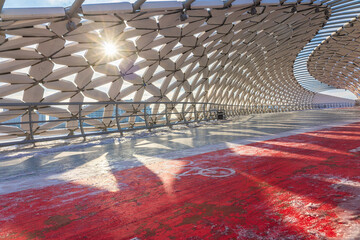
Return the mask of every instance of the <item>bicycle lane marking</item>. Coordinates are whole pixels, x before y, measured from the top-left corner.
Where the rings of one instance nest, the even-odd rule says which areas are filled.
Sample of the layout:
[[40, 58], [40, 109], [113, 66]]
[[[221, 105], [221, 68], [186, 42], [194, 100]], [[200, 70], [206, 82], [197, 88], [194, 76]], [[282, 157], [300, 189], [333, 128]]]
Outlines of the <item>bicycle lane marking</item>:
[[[330, 237], [337, 236], [338, 221], [342, 221], [336, 212], [337, 202], [344, 198], [352, 200], [352, 195], [348, 192], [356, 182], [360, 167], [355, 154], [348, 151], [357, 147], [360, 140], [360, 123], [332, 129], [292, 136], [170, 161], [175, 165], [166, 168], [165, 160], [150, 164], [152, 169], [146, 166], [115, 172], [114, 176], [119, 185], [120, 191], [109, 192], [73, 183], [68, 183], [35, 190], [29, 190], [0, 196], [0, 237], [23, 239], [41, 237], [57, 239], [86, 237], [96, 239], [106, 239], [113, 238], [128, 239], [134, 237], [141, 239], [166, 239], [177, 236], [178, 238], [216, 236], [226, 239], [236, 238], [243, 239], [247, 237], [260, 238], [266, 234], [270, 237], [281, 239], [281, 237], [315, 239], [321, 236]], [[238, 172], [226, 178], [211, 178], [197, 174], [177, 179], [173, 176], [187, 169], [191, 161], [193, 167], [204, 169], [230, 167]], [[173, 192], [171, 196], [167, 194], [159, 175], [154, 174], [155, 169], [163, 169], [165, 173], [173, 182]], [[173, 168], [170, 174], [166, 173], [168, 168]], [[221, 159], [221, 166], [217, 160]]]
[[186, 163], [176, 165], [173, 161], [169, 161], [163, 160], [161, 168], [148, 166], [151, 170], [158, 175], [167, 174], [171, 175], [179, 181], [182, 177], [200, 175], [204, 177], [213, 177], [217, 178], [228, 177], [236, 173], [234, 169], [222, 167], [209, 167], [211, 168], [206, 167], [206, 163], [209, 163], [209, 161], [199, 161], [194, 164], [194, 161], [190, 161]]
[[[314, 127], [306, 127], [294, 130], [287, 131], [272, 135], [252, 138], [250, 139], [237, 139], [230, 142], [199, 147], [192, 149], [188, 149], [152, 156], [148, 156], [134, 155], [135, 158], [126, 159], [122, 159], [118, 163], [114, 162], [111, 167], [110, 171], [112, 172], [147, 165], [151, 162], [154, 162], [166, 160], [174, 160], [201, 154], [242, 146], [278, 138], [286, 137], [307, 132], [320, 130], [326, 128], [334, 127], [354, 123], [356, 120], [347, 120], [349, 121], [344, 121], [328, 124], [319, 125]], [[45, 187], [64, 183], [65, 182], [81, 182], [82, 179], [87, 179], [91, 177], [95, 179], [104, 174], [89, 169], [81, 169], [81, 171], [69, 171], [63, 174], [35, 175], [31, 175], [17, 179], [0, 181], [0, 195], [20, 191]], [[124, 166], [124, 161], [127, 163], [131, 162], [132, 164]]]

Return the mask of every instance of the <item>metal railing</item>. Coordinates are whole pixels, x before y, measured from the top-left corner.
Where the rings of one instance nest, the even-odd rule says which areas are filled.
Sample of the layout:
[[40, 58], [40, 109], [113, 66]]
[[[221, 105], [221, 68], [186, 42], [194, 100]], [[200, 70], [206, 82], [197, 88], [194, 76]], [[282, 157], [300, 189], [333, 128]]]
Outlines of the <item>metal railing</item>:
[[229, 117], [251, 114], [295, 111], [313, 109], [349, 107], [354, 105], [350, 103], [334, 103], [314, 104], [292, 105], [255, 105], [247, 106], [189, 102], [81, 102], [73, 103], [0, 103], [0, 146], [5, 146], [46, 141], [82, 137], [85, 141], [87, 136], [114, 133], [119, 133], [122, 137], [124, 132], [142, 129], [146, 129], [150, 131], [154, 128], [166, 126], [170, 128], [174, 125], [213, 120], [217, 119], [219, 112]]

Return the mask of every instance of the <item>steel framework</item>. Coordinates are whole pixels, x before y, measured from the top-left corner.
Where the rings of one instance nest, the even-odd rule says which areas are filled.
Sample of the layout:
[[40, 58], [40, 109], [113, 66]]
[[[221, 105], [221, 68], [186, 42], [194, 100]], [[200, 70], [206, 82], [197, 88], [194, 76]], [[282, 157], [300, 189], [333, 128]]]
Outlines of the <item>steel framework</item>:
[[[136, 123], [136, 114], [147, 114], [144, 106], [155, 104], [165, 106], [173, 104], [173, 108], [164, 107], [166, 119], [173, 114], [183, 115], [182, 120], [199, 118], [199, 112], [203, 112], [203, 105], [198, 103], [249, 109], [253, 106], [294, 106], [301, 107], [312, 103], [314, 93], [301, 87], [294, 77], [293, 64], [299, 51], [313, 38], [329, 16], [330, 10], [317, 1], [231, 0], [225, 2], [214, 0], [209, 1], [163, 2], [150, 2], [139, 0], [132, 4], [127, 2], [89, 5], [77, 0], [68, 8], [3, 9], [1, 13], [0, 32], [0, 103], [2, 107], [0, 122], [20, 120], [24, 124], [0, 126], [1, 137], [7, 141], [15, 135], [6, 132], [17, 132], [16, 136], [23, 136], [26, 141], [38, 138], [55, 138], [60, 134], [73, 136], [77, 130], [85, 136], [84, 122], [99, 132], [116, 127], [117, 121], [112, 120], [114, 108], [120, 110], [124, 128], [130, 128], [136, 124], [147, 124], [147, 115], [143, 123]], [[197, 103], [189, 116], [184, 116], [190, 103]], [[98, 114], [100, 110], [102, 115], [95, 119], [82, 119], [90, 114]], [[153, 116], [161, 115], [160, 107], [153, 107], [152, 112]], [[41, 117], [57, 120], [38, 124]], [[104, 103], [87, 105], [86, 101]], [[58, 127], [61, 123], [65, 126], [60, 133]], [[31, 104], [25, 109], [22, 104]], [[74, 119], [74, 125], [68, 119]]]
[[[319, 79], [312, 77], [318, 75], [310, 74], [308, 70], [308, 61], [310, 56], [318, 46], [322, 43], [339, 29], [351, 21], [355, 18], [360, 14], [360, 0], [325, 0], [321, 2], [327, 5], [331, 10], [331, 14], [328, 21], [324, 26], [318, 33], [301, 51], [295, 61], [294, 66], [294, 74], [298, 82], [305, 88], [311, 91], [318, 92], [338, 88], [338, 85], [333, 85], [328, 81], [319, 81]], [[350, 87], [346, 86], [345, 88]]]
[[360, 63], [359, 59], [360, 53], [360, 45], [359, 41], [360, 37], [360, 23], [358, 17], [344, 26], [325, 40], [313, 53], [310, 58], [308, 63], [309, 73], [320, 81], [326, 84], [331, 85], [337, 88], [347, 89], [353, 93], [360, 99], [360, 86], [359, 79]]

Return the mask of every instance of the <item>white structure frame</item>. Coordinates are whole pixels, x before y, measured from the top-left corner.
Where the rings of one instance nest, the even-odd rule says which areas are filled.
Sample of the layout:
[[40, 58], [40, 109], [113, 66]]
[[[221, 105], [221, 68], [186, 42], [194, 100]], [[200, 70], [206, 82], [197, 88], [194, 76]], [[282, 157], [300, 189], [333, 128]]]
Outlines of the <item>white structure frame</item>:
[[[301, 87], [294, 77], [293, 64], [299, 51], [311, 40], [326, 21], [329, 9], [315, 1], [238, 0], [225, 2], [215, 0], [178, 2], [174, 1], [156, 2], [137, 1], [133, 4], [126, 2], [89, 5], [82, 5], [83, 0], [78, 0], [68, 8], [3, 9], [1, 13], [0, 61], [0, 103], [3, 110], [0, 114], [0, 122], [10, 121], [20, 117], [22, 122], [35, 122], [29, 129], [28, 123], [17, 126], [0, 126], [3, 140], [13, 137], [46, 136], [59, 134], [58, 125], [65, 124], [62, 134], [72, 135], [84, 130], [68, 119], [79, 119], [90, 126], [89, 131], [101, 130], [115, 127], [116, 122], [113, 118], [114, 105], [107, 102], [116, 102], [125, 116], [145, 112], [142, 104], [120, 104], [129, 101], [137, 102], [205, 103], [248, 108], [255, 106], [301, 106], [310, 105], [315, 94]], [[176, 106], [167, 110], [179, 119], [194, 119], [203, 109], [199, 103], [190, 114], [181, 117]], [[44, 124], [37, 123], [41, 116], [58, 119]], [[89, 114], [102, 111], [102, 119], [87, 119]], [[137, 117], [127, 117], [127, 127], [134, 127]], [[113, 54], [106, 55], [106, 44], [115, 45]], [[166, 109], [153, 108], [152, 112], [155, 116]], [[77, 104], [89, 100], [103, 104]], [[62, 107], [48, 103], [71, 103]]]

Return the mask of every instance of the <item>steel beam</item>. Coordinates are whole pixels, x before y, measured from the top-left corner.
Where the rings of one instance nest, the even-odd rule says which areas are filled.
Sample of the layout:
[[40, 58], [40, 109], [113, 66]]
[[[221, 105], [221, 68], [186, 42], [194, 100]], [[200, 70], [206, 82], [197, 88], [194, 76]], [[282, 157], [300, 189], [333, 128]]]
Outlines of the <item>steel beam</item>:
[[77, 13], [81, 6], [84, 2], [86, 0], [75, 0], [75, 1], [70, 8], [66, 11], [67, 15], [67, 16], [71, 17], [75, 14]]
[[138, 10], [140, 10], [141, 5], [144, 3], [145, 3], [146, 0], [138, 0], [133, 4], [133, 8], [134, 12]]
[[226, 8], [231, 6], [231, 3], [235, 1], [236, 0], [226, 0], [228, 1], [224, 2], [224, 7]]
[[0, 0], [0, 14], [2, 10], [5, 3], [5, 0]]
[[184, 4], [183, 5], [185, 9], [190, 9], [191, 5], [195, 0], [186, 0]]

